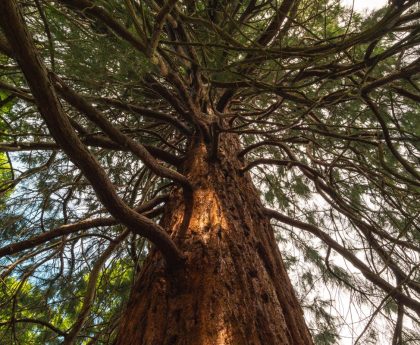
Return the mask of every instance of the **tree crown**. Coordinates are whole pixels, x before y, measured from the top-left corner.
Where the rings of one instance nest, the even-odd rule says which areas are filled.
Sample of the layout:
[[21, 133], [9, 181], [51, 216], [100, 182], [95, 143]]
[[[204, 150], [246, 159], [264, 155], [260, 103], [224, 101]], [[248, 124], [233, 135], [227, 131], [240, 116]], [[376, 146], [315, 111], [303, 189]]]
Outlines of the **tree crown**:
[[[333, 0], [233, 1], [42, 0], [28, 1], [6, 0], [0, 3], [0, 186], [1, 260], [0, 327], [3, 336], [15, 343], [59, 343], [75, 328], [85, 343], [111, 342], [123, 301], [152, 244], [162, 252], [168, 262], [182, 262], [182, 254], [158, 223], [169, 189], [181, 188], [187, 204], [193, 187], [181, 169], [193, 142], [199, 138], [208, 146], [210, 162], [218, 159], [218, 145], [222, 136], [236, 133], [243, 147], [236, 154], [243, 164], [242, 172], [251, 174], [267, 206], [267, 215], [273, 219], [279, 241], [317, 344], [333, 344], [350, 331], [355, 341], [379, 341], [380, 336], [393, 338], [393, 344], [415, 341], [420, 311], [419, 258], [419, 135], [419, 7], [415, 1], [394, 1], [365, 17]], [[344, 308], [330, 296], [338, 292], [344, 301], [356, 301], [359, 307]], [[360, 326], [352, 327], [344, 314], [360, 311]]]

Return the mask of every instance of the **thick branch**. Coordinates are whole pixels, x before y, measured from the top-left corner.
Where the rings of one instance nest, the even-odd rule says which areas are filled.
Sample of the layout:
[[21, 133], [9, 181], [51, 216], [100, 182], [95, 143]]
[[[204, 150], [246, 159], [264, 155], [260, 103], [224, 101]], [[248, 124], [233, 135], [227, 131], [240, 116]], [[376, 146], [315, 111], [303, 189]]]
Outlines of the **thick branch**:
[[140, 215], [125, 204], [120, 198], [105, 172], [94, 157], [83, 144], [74, 131], [59, 102], [46, 70], [40, 59], [32, 39], [25, 26], [23, 17], [19, 10], [16, 0], [5, 0], [0, 2], [0, 12], [2, 16], [0, 24], [5, 34], [30, 87], [38, 108], [46, 123], [52, 136], [74, 163], [83, 173], [90, 182], [100, 200], [112, 215], [132, 231], [146, 237], [160, 249], [170, 265], [178, 264], [183, 261], [183, 256], [169, 236], [161, 227], [145, 217]]
[[[8, 255], [12, 255], [28, 249], [33, 248], [39, 245], [47, 242], [58, 237], [100, 226], [110, 226], [119, 224], [119, 221], [112, 217], [106, 218], [98, 218], [82, 220], [76, 223], [63, 225], [49, 231], [20, 242], [14, 243], [0, 248], [0, 258]], [[159, 204], [166, 201], [168, 197], [167, 195], [161, 195], [135, 208], [134, 210], [139, 213], [144, 213], [149, 211]]]
[[144, 164], [158, 176], [165, 177], [174, 181], [184, 188], [185, 193], [191, 193], [192, 187], [187, 178], [177, 172], [159, 164], [144, 146], [128, 137], [117, 128], [98, 110], [94, 107], [82, 96], [78, 94], [55, 76], [54, 75], [55, 84], [54, 84], [59, 93], [66, 101], [84, 114], [94, 123], [100, 128], [114, 141], [118, 144], [128, 149], [141, 159]]

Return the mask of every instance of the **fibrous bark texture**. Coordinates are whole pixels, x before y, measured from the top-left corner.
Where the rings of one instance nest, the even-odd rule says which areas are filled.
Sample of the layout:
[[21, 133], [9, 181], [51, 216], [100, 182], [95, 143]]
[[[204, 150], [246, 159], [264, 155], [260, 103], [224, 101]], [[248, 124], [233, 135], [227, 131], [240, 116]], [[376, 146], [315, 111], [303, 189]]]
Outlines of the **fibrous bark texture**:
[[280, 255], [269, 220], [265, 216], [258, 194], [248, 174], [241, 174], [242, 163], [235, 155], [239, 147], [237, 138], [233, 135], [222, 135], [220, 139], [218, 157], [214, 162], [209, 159], [209, 151], [203, 141], [193, 144], [188, 159], [185, 163], [185, 173], [194, 185], [194, 206], [188, 229], [182, 232], [182, 222], [184, 211], [181, 192], [177, 189], [173, 191], [162, 221], [162, 226], [169, 230], [186, 257], [186, 265], [180, 269], [168, 271], [161, 256], [156, 252], [151, 254], [137, 280], [121, 322], [116, 345], [142, 344], [229, 345], [292, 344], [296, 345], [313, 344], [305, 323], [302, 311], [295, 296]]

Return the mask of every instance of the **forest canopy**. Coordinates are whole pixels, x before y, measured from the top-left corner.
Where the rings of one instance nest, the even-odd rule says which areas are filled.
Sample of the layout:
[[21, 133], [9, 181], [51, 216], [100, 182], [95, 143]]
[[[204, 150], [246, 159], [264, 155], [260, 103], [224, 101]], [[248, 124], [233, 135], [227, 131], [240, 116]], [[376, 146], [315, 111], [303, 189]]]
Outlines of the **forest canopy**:
[[[195, 216], [196, 186], [186, 166], [199, 154], [191, 148], [196, 141], [203, 142], [207, 151], [206, 166], [215, 166], [233, 151], [235, 175], [251, 177], [262, 201], [264, 216], [270, 220], [286, 268], [315, 344], [416, 344], [420, 338], [420, 216], [420, 91], [419, 80], [420, 6], [416, 0], [394, 0], [370, 13], [360, 13], [336, 0], [246, 0], [143, 0], [0, 0], [0, 344], [113, 344], [129, 297], [150, 255], [176, 270], [186, 260], [182, 241], [164, 226], [177, 197], [183, 213], [180, 228], [191, 229]], [[226, 183], [232, 179], [228, 168], [224, 173]]]

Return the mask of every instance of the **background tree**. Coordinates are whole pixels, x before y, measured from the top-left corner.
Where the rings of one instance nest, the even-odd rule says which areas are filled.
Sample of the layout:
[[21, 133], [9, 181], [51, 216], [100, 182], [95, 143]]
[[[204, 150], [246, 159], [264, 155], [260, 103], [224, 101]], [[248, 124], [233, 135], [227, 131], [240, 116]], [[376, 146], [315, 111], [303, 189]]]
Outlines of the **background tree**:
[[420, 9], [416, 1], [394, 1], [365, 18], [341, 6], [339, 1], [183, 1], [1, 0], [0, 5], [0, 142], [1, 239], [0, 342], [7, 344], [291, 344], [375, 343], [410, 344], [419, 340], [419, 170], [419, 73]]

